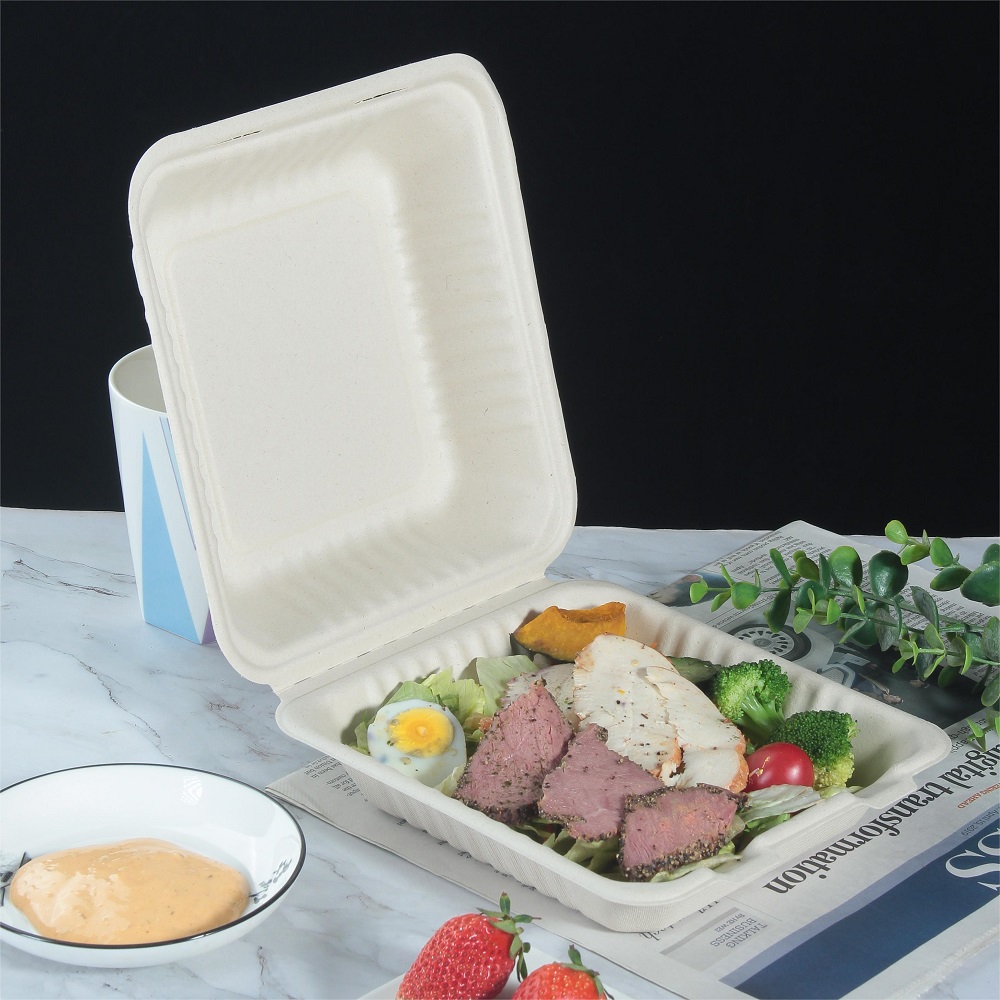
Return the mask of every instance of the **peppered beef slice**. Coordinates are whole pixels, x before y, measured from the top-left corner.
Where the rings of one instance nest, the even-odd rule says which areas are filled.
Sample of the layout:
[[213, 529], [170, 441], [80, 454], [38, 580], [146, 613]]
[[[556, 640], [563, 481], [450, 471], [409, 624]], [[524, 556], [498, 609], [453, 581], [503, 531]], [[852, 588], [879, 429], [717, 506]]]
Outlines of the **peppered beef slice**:
[[715, 786], [702, 785], [689, 787], [667, 786], [648, 794], [631, 797], [627, 800], [618, 859], [622, 872], [628, 880], [647, 881], [659, 872], [671, 872], [685, 864], [711, 857], [718, 853], [727, 841], [727, 833], [738, 808], [744, 800], [743, 796]]
[[517, 675], [508, 682], [502, 702], [502, 706], [508, 705], [535, 683], [541, 682], [552, 695], [563, 714], [572, 726], [576, 726], [579, 720], [573, 708], [574, 690], [573, 663], [566, 662], [543, 667], [534, 672]]
[[545, 777], [538, 809], [541, 817], [562, 822], [573, 837], [585, 840], [603, 840], [618, 835], [625, 811], [627, 797], [648, 793], [663, 787], [659, 779], [628, 758], [610, 749], [606, 743], [607, 733], [602, 727], [592, 724], [586, 726], [571, 738], [567, 751], [560, 764]]
[[522, 822], [536, 815], [544, 778], [559, 763], [566, 751], [572, 730], [552, 696], [542, 684], [535, 684], [497, 714], [477, 749], [470, 759], [459, 782], [455, 797], [491, 817], [507, 824]]

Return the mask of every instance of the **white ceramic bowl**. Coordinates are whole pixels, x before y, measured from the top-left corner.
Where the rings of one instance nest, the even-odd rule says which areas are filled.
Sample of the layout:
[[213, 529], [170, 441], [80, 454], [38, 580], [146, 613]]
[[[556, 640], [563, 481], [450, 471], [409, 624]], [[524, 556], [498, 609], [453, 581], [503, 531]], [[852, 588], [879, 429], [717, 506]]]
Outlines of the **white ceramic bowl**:
[[231, 865], [245, 874], [251, 887], [251, 899], [243, 916], [209, 932], [160, 943], [121, 946], [85, 945], [57, 941], [37, 934], [22, 913], [5, 896], [0, 911], [0, 940], [39, 957], [70, 964], [94, 967], [135, 967], [161, 964], [189, 958], [233, 942], [254, 928], [276, 909], [302, 868], [306, 849], [301, 828], [286, 808], [266, 794], [235, 779], [195, 769], [168, 765], [123, 763], [83, 767], [49, 773], [7, 787], [0, 792], [3, 854], [34, 857], [46, 852], [141, 837], [161, 838]]

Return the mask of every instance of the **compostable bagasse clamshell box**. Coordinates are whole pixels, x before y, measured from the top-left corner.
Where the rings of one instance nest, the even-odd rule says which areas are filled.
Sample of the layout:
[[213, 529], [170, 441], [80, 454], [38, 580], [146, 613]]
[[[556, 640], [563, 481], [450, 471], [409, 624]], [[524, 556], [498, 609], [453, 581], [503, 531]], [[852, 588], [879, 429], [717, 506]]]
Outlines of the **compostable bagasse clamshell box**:
[[502, 102], [484, 68], [466, 56], [450, 54], [163, 138], [137, 164], [128, 199], [134, 259], [219, 645], [234, 669], [278, 692], [281, 729], [345, 764], [368, 801], [616, 930], [653, 931], [843, 833], [871, 807], [886, 806], [914, 787], [914, 775], [945, 755], [950, 742], [941, 730], [785, 662], [794, 684], [789, 709], [830, 706], [856, 716], [859, 795], [834, 797], [755, 840], [740, 863], [658, 884], [623, 883], [594, 874], [490, 819], [346, 746], [361, 711], [377, 706], [397, 683], [447, 666], [462, 672], [475, 656], [508, 653], [510, 634], [526, 617], [549, 606], [582, 607], [619, 599], [628, 605], [628, 634], [671, 652], [726, 663], [759, 656], [759, 650], [621, 587], [588, 581], [551, 583], [543, 575], [572, 532], [576, 508], [575, 482], [534, 274], [514, 155]]

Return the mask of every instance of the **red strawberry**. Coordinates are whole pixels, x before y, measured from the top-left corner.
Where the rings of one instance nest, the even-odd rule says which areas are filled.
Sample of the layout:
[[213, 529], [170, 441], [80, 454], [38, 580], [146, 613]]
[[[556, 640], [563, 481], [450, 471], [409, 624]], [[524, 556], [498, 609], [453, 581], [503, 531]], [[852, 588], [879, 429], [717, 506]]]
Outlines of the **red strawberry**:
[[523, 954], [529, 950], [529, 945], [521, 940], [518, 922], [525, 923], [532, 921], [531, 915], [510, 915], [510, 899], [504, 892], [500, 898], [498, 912], [485, 910], [452, 918], [444, 923], [427, 942], [402, 980], [396, 995], [398, 1000], [488, 1000], [500, 995], [516, 963], [519, 980], [527, 973]]
[[570, 963], [549, 963], [531, 972], [519, 985], [513, 995], [514, 1000], [590, 1000], [598, 998], [614, 999], [604, 990], [597, 973], [583, 965], [578, 951], [572, 944], [569, 948]]

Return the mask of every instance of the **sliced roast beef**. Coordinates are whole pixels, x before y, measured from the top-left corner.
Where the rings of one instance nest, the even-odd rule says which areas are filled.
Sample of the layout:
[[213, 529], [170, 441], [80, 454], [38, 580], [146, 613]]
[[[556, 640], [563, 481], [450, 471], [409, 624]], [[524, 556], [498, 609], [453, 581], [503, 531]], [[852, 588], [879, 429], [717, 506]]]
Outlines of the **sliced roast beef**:
[[560, 709], [571, 725], [575, 727], [578, 721], [578, 717], [573, 709], [574, 686], [573, 663], [567, 662], [542, 667], [533, 672], [517, 675], [508, 682], [501, 704], [505, 707], [526, 691], [533, 684], [541, 682], [553, 697]]
[[591, 723], [574, 735], [560, 764], [544, 778], [543, 793], [538, 805], [540, 817], [562, 822], [573, 837], [585, 840], [602, 840], [618, 835], [624, 815], [626, 798], [662, 789], [663, 782], [634, 762], [606, 746], [607, 732], [601, 727]]
[[659, 872], [671, 872], [685, 864], [713, 856], [726, 844], [728, 830], [737, 810], [744, 800], [743, 796], [715, 786], [699, 785], [688, 787], [666, 786], [654, 792], [629, 798], [626, 803], [618, 860], [622, 871], [628, 880], [646, 881]]
[[468, 763], [456, 790], [455, 797], [495, 819], [508, 824], [525, 821], [536, 815], [544, 778], [558, 763], [565, 753], [572, 731], [552, 696], [542, 684], [533, 684], [527, 691], [498, 713]]

